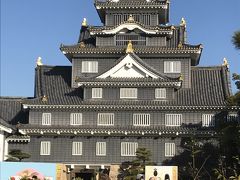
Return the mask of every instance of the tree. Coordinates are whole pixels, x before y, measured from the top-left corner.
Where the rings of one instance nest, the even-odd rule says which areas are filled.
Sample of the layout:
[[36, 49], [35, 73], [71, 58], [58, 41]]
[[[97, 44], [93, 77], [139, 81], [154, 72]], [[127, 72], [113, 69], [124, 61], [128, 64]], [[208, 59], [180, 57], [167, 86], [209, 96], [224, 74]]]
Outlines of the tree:
[[219, 156], [218, 150], [217, 146], [214, 145], [206, 140], [202, 139], [198, 139], [197, 137], [194, 137], [190, 138], [182, 138], [181, 145], [180, 145], [182, 150], [180, 154], [175, 156], [171, 159], [169, 160], [165, 160], [162, 165], [178, 166], [179, 170], [179, 180], [186, 180], [186, 179], [190, 180], [209, 179], [209, 178], [214, 176], [212, 169], [213, 167], [217, 167], [217, 160]]
[[236, 31], [233, 36], [232, 39], [232, 41], [236, 49], [240, 49], [240, 30], [238, 31]]
[[10, 150], [9, 154], [7, 155], [8, 159], [5, 161], [18, 161], [20, 162], [24, 159], [30, 158], [31, 156], [30, 154], [22, 152], [23, 151], [16, 149], [12, 149], [14, 150]]
[[148, 165], [154, 165], [153, 161], [152, 163], [150, 158], [151, 156], [151, 151], [145, 148], [138, 148], [136, 151], [136, 159], [130, 162], [123, 162], [120, 167], [120, 174], [119, 179], [124, 178], [124, 180], [131, 180], [131, 179], [135, 180], [138, 174], [145, 174], [145, 166]]

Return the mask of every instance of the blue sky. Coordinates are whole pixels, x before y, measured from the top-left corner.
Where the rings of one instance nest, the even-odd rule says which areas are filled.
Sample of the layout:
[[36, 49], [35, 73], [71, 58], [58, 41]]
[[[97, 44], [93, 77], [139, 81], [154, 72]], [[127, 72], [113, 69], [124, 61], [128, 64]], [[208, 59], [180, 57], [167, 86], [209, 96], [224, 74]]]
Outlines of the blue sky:
[[[82, 19], [86, 17], [90, 25], [101, 25], [92, 0], [42, 0], [38, 1], [32, 0], [1, 0], [1, 87], [0, 96], [24, 96], [31, 97], [34, 93], [34, 70], [37, 57], [41, 56], [44, 64], [51, 65], [71, 65], [59, 49], [61, 43], [68, 45], [75, 44], [78, 40]], [[228, 58], [230, 65], [231, 73], [235, 72], [240, 73], [240, 51], [235, 50], [231, 42], [231, 37], [234, 31], [240, 30], [240, 0], [203, 0], [199, 1], [191, 0], [171, 0], [170, 19], [170, 24], [178, 25], [183, 16], [187, 21], [188, 43], [193, 44], [203, 44], [204, 48], [200, 64], [200, 66], [220, 65], [224, 57]]]

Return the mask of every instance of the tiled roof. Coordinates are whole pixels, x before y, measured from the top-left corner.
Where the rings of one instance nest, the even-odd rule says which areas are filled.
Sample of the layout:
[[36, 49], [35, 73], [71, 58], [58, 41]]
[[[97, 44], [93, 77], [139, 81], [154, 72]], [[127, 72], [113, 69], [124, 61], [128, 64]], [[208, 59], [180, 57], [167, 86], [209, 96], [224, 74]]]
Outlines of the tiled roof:
[[[140, 47], [138, 46], [134, 46], [134, 52], [137, 54], [151, 54], [153, 53], [158, 54], [162, 54], [181, 53], [183, 54], [188, 53], [196, 53], [200, 54], [201, 53], [202, 45], [198, 45], [194, 46], [195, 45], [190, 45], [184, 44], [183, 47], [179, 48], [164, 47], [152, 46], [144, 46]], [[78, 44], [76, 45], [68, 46], [62, 45], [60, 48], [61, 51], [66, 54], [75, 54], [79, 53], [92, 54], [101, 54], [105, 53], [106, 54], [125, 53], [126, 47], [91, 47], [85, 46], [87, 47], [81, 47], [80, 44]]]
[[152, 0], [148, 2], [145, 0], [119, 0], [118, 2], [114, 2], [109, 0], [104, 1], [100, 0], [95, 0], [95, 6], [98, 8], [107, 8], [120, 7], [124, 8], [135, 7], [149, 7], [156, 8], [163, 7], [163, 5], [166, 5], [168, 1], [166, 0]]
[[15, 125], [19, 122], [24, 123], [26, 123], [27, 119], [27, 115], [22, 110], [21, 112], [22, 107], [22, 103], [25, 99], [26, 98], [22, 98], [4, 97], [0, 97], [0, 116], [6, 123]]
[[[129, 107], [133, 108], [136, 106], [153, 106], [157, 107], [172, 106], [225, 106], [227, 103], [226, 99], [230, 94], [229, 89], [228, 74], [229, 72], [225, 66], [207, 67], [192, 67], [191, 76], [191, 88], [187, 89], [181, 89], [177, 91], [175, 95], [175, 99], [171, 101], [130, 101], [126, 100], [122, 101], [106, 101], [102, 100], [94, 101], [82, 101], [83, 94], [81, 88], [77, 89], [71, 89], [71, 67], [56, 67], [42, 66], [36, 70], [37, 76], [37, 81], [36, 86], [38, 94], [37, 98], [33, 100], [29, 100], [24, 103], [26, 104], [31, 105], [75, 105], [80, 107], [82, 106], [86, 107], [88, 106], [95, 107], [93, 106], [112, 107], [110, 108], [121, 106], [125, 108]], [[47, 101], [43, 102], [42, 98], [43, 94], [47, 96]]]
[[116, 126], [109, 128], [110, 127], [92, 126], [86, 126], [82, 125], [76, 127], [68, 125], [64, 126], [51, 126], [50, 128], [45, 126], [33, 125], [25, 125], [21, 127], [21, 130], [27, 134], [33, 134], [58, 135], [62, 134], [63, 135], [70, 134], [75, 136], [78, 135], [91, 135], [89, 136], [109, 135], [113, 136], [116, 135], [120, 136], [119, 135], [123, 136], [127, 135], [138, 136], [143, 136], [154, 135], [161, 136], [172, 135], [170, 136], [176, 135], [183, 136], [191, 134], [206, 135], [213, 136], [211, 135], [216, 135], [216, 132], [211, 128], [204, 128], [199, 125], [193, 126], [189, 126], [183, 125], [180, 127], [169, 127], [158, 125], [151, 126], [147, 127], [123, 126]]
[[47, 96], [47, 103], [50, 104], [81, 104], [82, 100], [82, 90], [80, 89], [72, 89], [71, 86], [71, 73], [72, 67], [70, 66], [40, 66], [35, 69], [36, 76], [35, 91], [36, 98], [32, 100], [28, 100], [25, 102], [30, 102], [38, 104], [44, 104], [44, 102], [42, 102], [42, 98], [44, 95]]

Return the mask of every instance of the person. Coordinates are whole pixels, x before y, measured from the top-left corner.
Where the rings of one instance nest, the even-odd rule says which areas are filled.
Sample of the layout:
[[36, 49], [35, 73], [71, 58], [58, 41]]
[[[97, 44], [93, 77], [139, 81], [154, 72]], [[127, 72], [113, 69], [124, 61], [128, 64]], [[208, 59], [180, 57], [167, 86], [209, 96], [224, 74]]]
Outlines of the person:
[[170, 180], [170, 178], [169, 174], [165, 174], [165, 179], [163, 180]]
[[157, 169], [154, 169], [153, 175], [155, 176], [149, 178], [151, 179], [148, 180], [161, 180], [161, 178], [156, 176], [158, 176], [158, 174]]

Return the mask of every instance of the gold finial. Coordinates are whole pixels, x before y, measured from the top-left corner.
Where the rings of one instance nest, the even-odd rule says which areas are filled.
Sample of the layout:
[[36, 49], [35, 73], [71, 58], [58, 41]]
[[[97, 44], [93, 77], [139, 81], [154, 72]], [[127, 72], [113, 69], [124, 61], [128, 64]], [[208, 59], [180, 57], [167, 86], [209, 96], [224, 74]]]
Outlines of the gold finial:
[[38, 58], [36, 62], [36, 65], [39, 66], [43, 66], [42, 59], [43, 58], [39, 57]]
[[42, 98], [42, 102], [47, 102], [48, 100], [48, 98], [45, 94]]
[[225, 58], [224, 57], [222, 66], [225, 66], [229, 68], [229, 64], [227, 58]]
[[182, 26], [186, 27], [186, 21], [183, 17], [181, 20], [180, 26]]
[[128, 20], [128, 22], [134, 22], [135, 21], [132, 14], [130, 14]]
[[86, 47], [84, 42], [82, 42], [84, 41], [80, 42], [80, 48], [85, 48]]
[[171, 26], [171, 30], [175, 30], [175, 27], [173, 26]]
[[183, 48], [183, 43], [180, 41], [178, 45], [178, 48]]
[[183, 81], [184, 79], [183, 74], [181, 74], [179, 78], [180, 81]]
[[127, 53], [133, 53], [134, 51], [132, 43], [132, 41], [130, 40], [127, 47], [126, 52]]
[[85, 18], [83, 18], [82, 26], [85, 27], [87, 26], [87, 19]]

